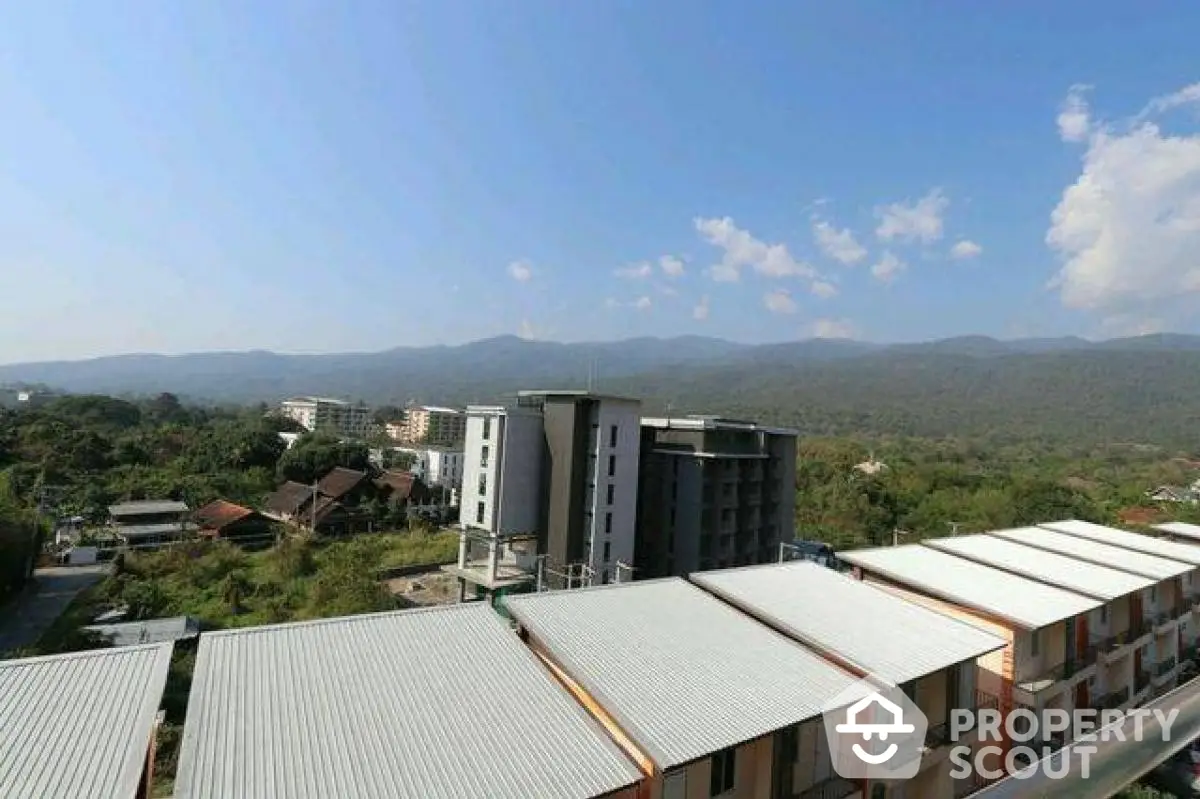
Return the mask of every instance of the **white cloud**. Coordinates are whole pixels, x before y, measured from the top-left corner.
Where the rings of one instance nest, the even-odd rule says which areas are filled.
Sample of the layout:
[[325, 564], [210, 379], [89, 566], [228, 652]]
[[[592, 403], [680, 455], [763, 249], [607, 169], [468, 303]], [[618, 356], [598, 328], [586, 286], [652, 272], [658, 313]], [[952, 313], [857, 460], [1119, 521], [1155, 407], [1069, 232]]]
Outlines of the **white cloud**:
[[720, 282], [734, 282], [740, 278], [740, 270], [748, 266], [761, 275], [773, 278], [792, 277], [815, 278], [818, 274], [813, 267], [792, 255], [784, 244], [768, 244], [752, 236], [748, 231], [738, 228], [730, 217], [717, 218], [696, 218], [694, 222], [696, 229], [707, 242], [723, 251], [722, 262], [710, 268], [709, 273], [713, 280]]
[[620, 302], [612, 297], [607, 297], [604, 303], [604, 307], [611, 310], [620, 307]]
[[613, 273], [619, 277], [629, 279], [645, 279], [650, 277], [653, 273], [653, 266], [648, 262], [641, 262], [616, 269]]
[[812, 326], [811, 333], [815, 338], [830, 339], [849, 339], [856, 338], [859, 334], [858, 327], [848, 320], [823, 318], [815, 321]]
[[1200, 102], [1200, 83], [1195, 83], [1171, 94], [1153, 99], [1137, 118], [1138, 121], [1167, 112], [1175, 108]]
[[682, 276], [685, 272], [685, 265], [683, 259], [670, 255], [663, 255], [658, 259], [659, 265], [662, 271], [667, 277], [674, 278]]
[[528, 282], [533, 276], [533, 269], [532, 265], [529, 261], [522, 259], [510, 263], [507, 268], [508, 275], [514, 280], [521, 283]]
[[639, 297], [633, 302], [632, 307], [640, 311], [648, 311], [652, 306], [652, 299], [648, 296], [644, 295]]
[[941, 239], [943, 234], [943, 218], [950, 200], [936, 187], [923, 197], [914, 202], [907, 201], [894, 203], [877, 208], [875, 213], [880, 222], [875, 232], [878, 237], [885, 241], [919, 242], [928, 243]]
[[[1049, 286], [1058, 290], [1063, 306], [1097, 312], [1115, 328], [1139, 331], [1151, 319], [1153, 329], [1192, 321], [1200, 308], [1200, 174], [1200, 131], [1185, 135], [1164, 133], [1145, 111], [1120, 126], [1107, 125], [1093, 126], [1077, 180], [1065, 189], [1053, 213], [1045, 241], [1060, 257], [1063, 265]], [[1190, 103], [1200, 108], [1200, 89], [1189, 88], [1151, 101], [1146, 109], [1171, 109]]]
[[977, 257], [982, 253], [983, 249], [980, 245], [972, 241], [963, 239], [959, 241], [951, 248], [950, 253], [953, 258], [962, 260]]
[[1057, 118], [1057, 123], [1060, 135], [1064, 141], [1073, 142], [1086, 140], [1091, 125], [1089, 115], [1089, 108], [1084, 94], [1089, 90], [1088, 86], [1078, 84], [1072, 86], [1060, 108], [1060, 112]]
[[791, 314], [795, 312], [797, 308], [795, 301], [791, 297], [790, 293], [784, 289], [778, 289], [764, 295], [763, 300], [764, 306], [773, 313], [782, 314]]
[[709, 316], [709, 298], [703, 295], [693, 309], [692, 315], [695, 320], [702, 321], [707, 320]]
[[818, 245], [825, 254], [845, 265], [852, 265], [861, 261], [867, 257], [868, 252], [855, 238], [851, 230], [847, 228], [839, 230], [833, 227], [829, 222], [822, 220], [814, 220], [813, 225], [813, 234]]
[[812, 294], [822, 299], [828, 299], [834, 297], [839, 293], [838, 289], [834, 284], [824, 281], [815, 281], [811, 286], [811, 290]]
[[518, 334], [519, 337], [526, 340], [533, 340], [537, 338], [537, 331], [534, 325], [527, 319], [522, 319], [520, 323]]
[[871, 268], [871, 273], [873, 277], [882, 282], [886, 283], [890, 283], [904, 271], [906, 270], [907, 264], [902, 260], [889, 251], [885, 251], [880, 258]]
[[664, 283], [658, 283], [655, 287], [662, 295], [672, 297], [676, 296], [680, 293], [674, 286]]

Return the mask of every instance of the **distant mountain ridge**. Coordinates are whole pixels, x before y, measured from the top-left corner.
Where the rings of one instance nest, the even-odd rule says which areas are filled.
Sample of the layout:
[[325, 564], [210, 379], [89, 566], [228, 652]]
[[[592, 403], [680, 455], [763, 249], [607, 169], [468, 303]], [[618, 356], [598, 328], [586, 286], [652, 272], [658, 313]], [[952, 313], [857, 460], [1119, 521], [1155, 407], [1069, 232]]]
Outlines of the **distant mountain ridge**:
[[214, 352], [179, 355], [130, 354], [75, 361], [44, 362], [0, 366], [0, 385], [41, 384], [72, 392], [147, 394], [168, 391], [199, 400], [244, 402], [275, 401], [291, 395], [314, 394], [341, 396], [377, 403], [407, 401], [484, 401], [523, 387], [604, 387], [615, 381], [635, 389], [641, 381], [651, 385], [666, 377], [682, 387], [715, 371], [732, 370], [750, 380], [777, 379], [781, 370], [839, 364], [867, 370], [880, 369], [879, 357], [892, 364], [944, 358], [990, 359], [1019, 356], [1092, 353], [1200, 353], [1200, 336], [1167, 334], [1093, 342], [1073, 337], [1003, 341], [983, 336], [966, 336], [921, 343], [877, 344], [831, 338], [753, 345], [706, 337], [636, 338], [610, 342], [568, 343], [524, 340], [515, 336], [502, 336], [455, 346], [400, 347], [378, 352], [326, 354], [282, 354], [265, 351]]
[[644, 413], [716, 413], [794, 427], [805, 435], [965, 436], [1009, 443], [1050, 439], [1081, 446], [1117, 442], [1146, 442], [1200, 454], [1200, 336], [1162, 335], [1094, 342], [1073, 338], [1002, 341], [975, 335], [925, 343], [884, 345], [844, 340], [816, 340], [754, 345], [697, 337], [572, 344], [523, 340], [510, 335], [457, 346], [405, 347], [372, 353], [290, 355], [259, 351], [172, 356], [126, 355], [82, 361], [0, 366], [0, 385], [31, 384], [77, 392], [138, 396], [169, 391], [193, 401], [246, 403], [306, 394], [333, 395], [384, 405], [411, 401], [442, 404], [507, 401], [521, 388], [591, 388], [643, 398]]

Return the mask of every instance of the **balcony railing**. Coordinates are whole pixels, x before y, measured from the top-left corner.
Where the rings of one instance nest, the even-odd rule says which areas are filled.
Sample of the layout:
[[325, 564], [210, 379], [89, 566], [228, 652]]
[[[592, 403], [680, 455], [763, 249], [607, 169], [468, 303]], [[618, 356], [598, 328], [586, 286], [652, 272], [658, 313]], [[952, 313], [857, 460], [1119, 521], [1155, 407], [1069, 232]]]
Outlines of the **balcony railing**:
[[951, 743], [951, 739], [949, 723], [942, 723], [935, 725], [931, 725], [927, 728], [924, 745], [926, 749], [933, 750]]
[[1043, 686], [1026, 688], [1026, 690], [1039, 691], [1054, 683], [1066, 679], [1069, 669], [1073, 674], [1073, 664], [1069, 665], [1063, 661], [1055, 665], [1043, 668], [1037, 673], [1018, 680], [1018, 684], [1022, 686], [1034, 686], [1040, 683], [1047, 683]]
[[839, 777], [832, 777], [809, 788], [800, 793], [798, 799], [843, 799], [854, 794], [859, 790], [857, 785]]
[[1075, 661], [1076, 670], [1078, 670], [1093, 665], [1096, 661], [1101, 648], [1099, 643], [1094, 643], [1087, 646], [1078, 652]]
[[1196, 660], [1200, 650], [1197, 643], [1193, 643], [1181, 648], [1180, 653], [1180, 661]]
[[1170, 624], [1174, 617], [1170, 611], [1163, 611], [1156, 614], [1153, 619], [1154, 628], [1156, 632]]
[[1095, 709], [1117, 709], [1129, 701], [1129, 688], [1126, 686], [1117, 691], [1102, 695], [1096, 697], [1092, 704]]
[[1146, 618], [1140, 619], [1131, 619], [1130, 624], [1130, 628], [1127, 634], [1127, 640], [1133, 641], [1150, 632], [1152, 628], [1152, 619]]
[[1164, 659], [1155, 666], [1155, 676], [1162, 677], [1173, 671], [1176, 666], [1177, 661], [1175, 656], [1171, 656]]

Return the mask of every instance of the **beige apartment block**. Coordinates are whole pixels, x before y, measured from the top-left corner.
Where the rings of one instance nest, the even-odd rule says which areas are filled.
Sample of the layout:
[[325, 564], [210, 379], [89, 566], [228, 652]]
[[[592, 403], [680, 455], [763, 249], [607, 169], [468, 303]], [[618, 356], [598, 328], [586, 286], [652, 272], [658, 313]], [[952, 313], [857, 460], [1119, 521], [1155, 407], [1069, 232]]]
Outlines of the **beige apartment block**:
[[466, 414], [461, 410], [452, 408], [432, 406], [406, 408], [403, 420], [386, 425], [386, 433], [398, 443], [410, 445], [421, 444], [441, 446], [451, 446], [463, 442], [466, 435]]
[[[1146, 644], [1151, 642], [1152, 631], [1144, 622], [1143, 596], [1157, 584], [1157, 580], [1015, 542], [1011, 537], [1028, 531], [1035, 536], [1042, 532], [1039, 528], [1023, 528], [927, 541], [928, 547], [1103, 602], [1095, 628], [1092, 613], [1067, 625], [1064, 635], [1046, 643], [1042, 648], [1052, 654], [1046, 665], [1052, 679], [1072, 682], [1070, 696], [1057, 698], [1051, 706], [1067, 710], [1114, 704], [1129, 690], [1129, 698], [1117, 707], [1141, 704], [1149, 693], [1156, 660], [1147, 661]], [[1127, 616], [1127, 628], [1118, 627]]]
[[982, 628], [1005, 640], [1005, 647], [978, 658], [977, 689], [1000, 698], [999, 709], [1004, 715], [1021, 706], [1038, 712], [1049, 707], [1073, 709], [1077, 691], [1096, 665], [1067, 661], [1068, 643], [1090, 614], [1104, 605], [1102, 601], [918, 544], [895, 547], [843, 552], [838, 556], [853, 567], [853, 576], [901, 597]]
[[821, 715], [825, 702], [857, 687], [857, 677], [679, 577], [508, 597], [504, 603], [530, 647], [650, 774], [648, 799], [771, 799], [778, 796], [811, 796], [832, 799], [865, 799], [865, 785], [843, 780], [833, 773]]
[[796, 562], [696, 573], [689, 580], [749, 615], [860, 677], [869, 677], [901, 688], [927, 718], [928, 726], [919, 774], [902, 785], [889, 787], [887, 796], [917, 799], [953, 799], [969, 788], [951, 778], [950, 751], [956, 745], [976, 745], [972, 737], [955, 740], [951, 731], [952, 710], [999, 709], [1000, 696], [978, 688], [978, 660], [1004, 649], [1009, 641], [1004, 636], [810, 562]]

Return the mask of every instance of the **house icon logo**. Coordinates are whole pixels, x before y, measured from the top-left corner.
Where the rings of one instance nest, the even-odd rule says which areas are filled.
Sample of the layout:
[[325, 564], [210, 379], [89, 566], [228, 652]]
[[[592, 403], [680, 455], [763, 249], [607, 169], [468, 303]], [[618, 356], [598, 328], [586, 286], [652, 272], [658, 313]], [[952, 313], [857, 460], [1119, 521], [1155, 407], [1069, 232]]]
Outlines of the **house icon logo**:
[[908, 696], [897, 687], [879, 679], [868, 677], [852, 686], [826, 703], [823, 709], [823, 721], [833, 767], [839, 776], [848, 779], [864, 779], [890, 781], [910, 779], [919, 772], [928, 724], [925, 716]]

